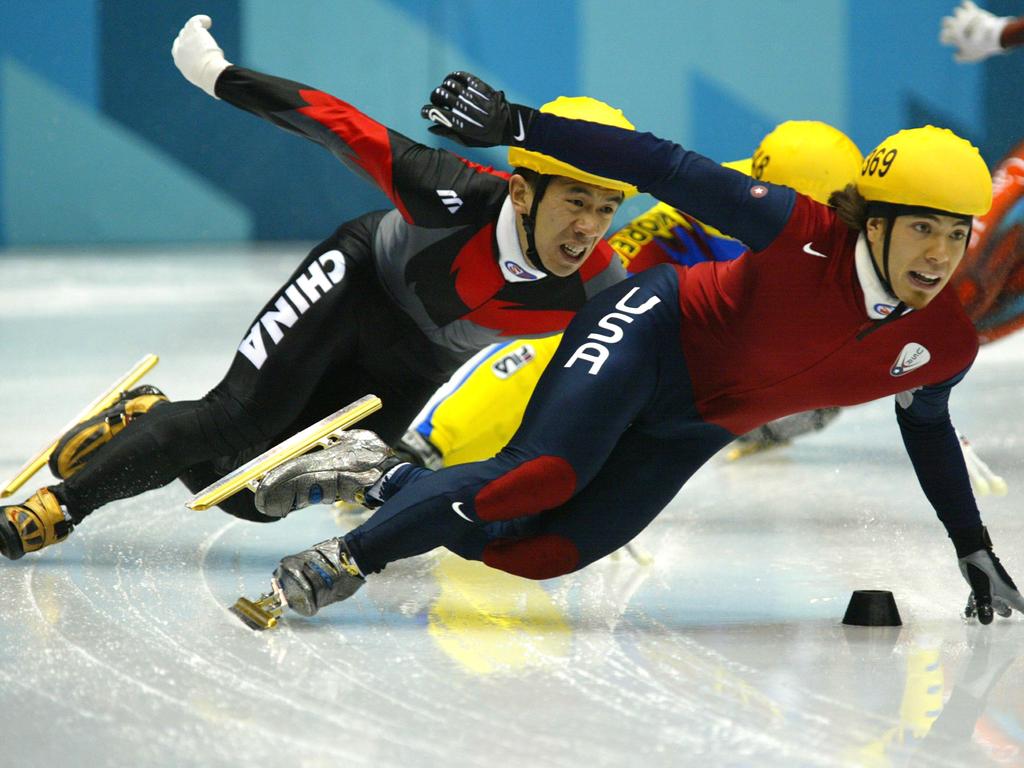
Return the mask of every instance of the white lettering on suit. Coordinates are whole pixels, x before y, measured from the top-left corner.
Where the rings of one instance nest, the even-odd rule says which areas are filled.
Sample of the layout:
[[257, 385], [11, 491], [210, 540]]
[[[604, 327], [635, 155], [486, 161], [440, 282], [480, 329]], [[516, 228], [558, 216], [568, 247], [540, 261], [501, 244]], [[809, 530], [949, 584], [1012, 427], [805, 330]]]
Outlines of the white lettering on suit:
[[344, 254], [336, 249], [320, 255], [315, 262], [311, 262], [305, 274], [297, 276], [293, 282], [288, 284], [271, 309], [266, 310], [242, 340], [238, 349], [258, 370], [268, 359], [267, 345], [263, 335], [264, 328], [273, 345], [280, 343], [286, 333], [304, 313], [334, 286], [340, 283], [346, 274], [346, 260]]
[[632, 323], [636, 316], [647, 312], [662, 300], [654, 295], [638, 306], [630, 306], [629, 301], [640, 288], [634, 287], [616, 303], [615, 310], [602, 317], [597, 323], [598, 327], [609, 333], [603, 334], [595, 331], [587, 335], [588, 340], [579, 346], [563, 367], [568, 368], [581, 359], [590, 363], [588, 375], [597, 375], [611, 353], [607, 345], [619, 343], [624, 337], [624, 326]]

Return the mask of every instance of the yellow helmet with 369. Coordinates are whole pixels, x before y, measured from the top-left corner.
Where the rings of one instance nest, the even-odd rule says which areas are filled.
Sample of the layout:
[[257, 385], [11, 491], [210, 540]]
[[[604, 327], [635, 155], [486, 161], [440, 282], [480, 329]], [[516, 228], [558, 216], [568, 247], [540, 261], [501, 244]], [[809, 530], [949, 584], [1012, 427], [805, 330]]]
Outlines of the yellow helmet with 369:
[[858, 191], [868, 202], [929, 209], [942, 213], [964, 217], [986, 214], [991, 205], [992, 195], [991, 175], [977, 148], [950, 130], [929, 125], [919, 128], [902, 130], [881, 142], [864, 160], [857, 184]]

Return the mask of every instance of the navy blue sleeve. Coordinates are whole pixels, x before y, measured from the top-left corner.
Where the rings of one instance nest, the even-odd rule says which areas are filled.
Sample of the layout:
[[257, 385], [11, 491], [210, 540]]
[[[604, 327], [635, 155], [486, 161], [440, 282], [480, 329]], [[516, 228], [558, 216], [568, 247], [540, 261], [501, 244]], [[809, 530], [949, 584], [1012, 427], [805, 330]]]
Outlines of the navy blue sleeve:
[[725, 168], [705, 156], [653, 135], [584, 121], [566, 119], [536, 112], [523, 143], [524, 148], [550, 155], [596, 175], [623, 180], [741, 241], [754, 251], [763, 250], [779, 235], [787, 223], [797, 194], [788, 187], [757, 181], [742, 173]]
[[948, 400], [951, 388], [967, 374], [965, 370], [953, 378], [940, 384], [927, 386], [897, 396], [896, 415], [906, 449], [925, 494], [951, 536], [969, 529], [981, 528], [980, 514], [971, 486], [962, 450], [948, 411]]

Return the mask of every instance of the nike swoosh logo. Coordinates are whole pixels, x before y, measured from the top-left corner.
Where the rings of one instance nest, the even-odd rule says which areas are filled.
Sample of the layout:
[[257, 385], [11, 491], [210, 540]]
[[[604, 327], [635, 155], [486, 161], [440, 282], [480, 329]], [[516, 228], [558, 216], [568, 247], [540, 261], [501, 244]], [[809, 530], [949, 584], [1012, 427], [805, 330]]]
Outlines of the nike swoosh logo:
[[473, 522], [461, 509], [463, 502], [456, 502], [451, 505], [453, 511], [468, 522]]
[[449, 128], [452, 127], [452, 122], [445, 114], [436, 108], [431, 107], [427, 114], [427, 118], [433, 122]]
[[812, 248], [813, 242], [814, 241], [810, 241], [803, 246], [803, 251], [808, 254], [822, 258], [828, 258], [827, 254], [822, 253]]
[[523, 141], [525, 138], [525, 130], [523, 124], [521, 113], [517, 112], [518, 122], [518, 132], [514, 134], [513, 139], [516, 141]]

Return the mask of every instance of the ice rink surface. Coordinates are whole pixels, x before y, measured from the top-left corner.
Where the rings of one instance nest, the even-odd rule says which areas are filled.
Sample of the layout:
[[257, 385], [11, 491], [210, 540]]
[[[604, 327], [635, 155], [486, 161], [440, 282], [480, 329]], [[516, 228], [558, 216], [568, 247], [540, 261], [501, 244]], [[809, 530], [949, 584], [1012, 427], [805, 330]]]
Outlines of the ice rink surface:
[[[959, 618], [967, 593], [950, 543], [916, 483], [887, 400], [848, 410], [831, 427], [787, 448], [732, 463], [716, 456], [637, 541], [655, 557], [650, 566], [612, 557], [570, 577], [537, 583], [517, 579], [440, 551], [390, 566], [349, 601], [308, 620], [292, 615], [272, 632], [252, 633], [226, 610], [237, 597], [264, 592], [279, 558], [348, 529], [355, 521], [318, 506], [266, 527], [183, 507], [187, 492], [180, 483], [97, 511], [63, 544], [15, 562], [0, 560], [0, 766], [588, 766], [1024, 766], [1024, 621], [1019, 615], [983, 628]], [[0, 258], [0, 474], [5, 479], [71, 417], [147, 351], [163, 361], [147, 378], [177, 400], [198, 397], [217, 382], [256, 313], [306, 251], [298, 246], [273, 252], [112, 252], [99, 255], [7, 254]], [[980, 500], [998, 553], [1018, 582], [1024, 580], [1023, 334], [983, 349], [972, 373], [954, 393], [953, 420], [1010, 488], [1009, 496]], [[895, 594], [904, 624], [899, 630], [843, 627], [841, 619], [853, 589], [889, 589]], [[50, 480], [44, 470], [14, 500]]]

